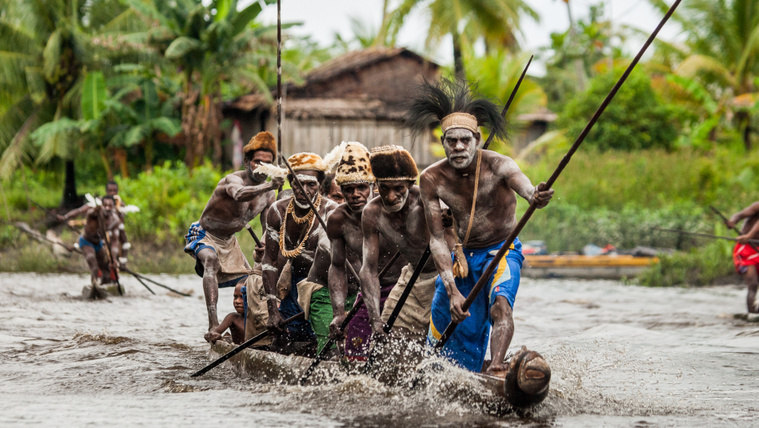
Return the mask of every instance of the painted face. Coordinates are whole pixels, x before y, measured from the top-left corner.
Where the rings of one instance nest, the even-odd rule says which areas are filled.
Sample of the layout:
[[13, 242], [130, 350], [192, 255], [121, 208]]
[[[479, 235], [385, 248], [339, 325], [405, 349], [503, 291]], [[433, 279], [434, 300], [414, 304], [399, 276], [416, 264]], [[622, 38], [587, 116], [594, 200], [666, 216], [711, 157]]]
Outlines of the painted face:
[[309, 208], [308, 199], [313, 200], [314, 197], [319, 190], [320, 184], [318, 180], [319, 172], [311, 170], [296, 171], [297, 176], [308, 194], [309, 195], [304, 195], [299, 186], [292, 181], [290, 182], [296, 204], [301, 208]]
[[114, 184], [107, 184], [106, 187], [106, 194], [112, 196], [114, 196], [118, 194], [118, 186]]
[[273, 163], [274, 156], [271, 152], [264, 150], [258, 150], [254, 152], [252, 157], [246, 164], [246, 172], [249, 178], [255, 182], [260, 183], [264, 182], [267, 177], [265, 174], [256, 173], [254, 174], [253, 172], [257, 167], [263, 163]]
[[326, 196], [330, 199], [339, 204], [341, 204], [346, 201], [344, 195], [341, 191], [341, 188], [332, 180], [330, 188]]
[[394, 181], [381, 181], [379, 184], [379, 193], [385, 210], [391, 213], [400, 211], [405, 205], [408, 198], [409, 190], [412, 185], [411, 181], [399, 180]]
[[474, 158], [480, 138], [479, 133], [475, 134], [469, 130], [461, 128], [454, 128], [447, 131], [441, 139], [449, 164], [454, 168], [461, 169], [468, 167]]
[[353, 212], [360, 212], [365, 206], [368, 200], [372, 195], [372, 187], [366, 183], [355, 183], [351, 184], [345, 184], [340, 187], [343, 195], [348, 206]]
[[237, 313], [242, 314], [244, 313], [244, 301], [242, 292], [241, 287], [242, 289], [243, 282], [239, 282], [236, 286], [234, 290], [233, 297], [233, 305]]

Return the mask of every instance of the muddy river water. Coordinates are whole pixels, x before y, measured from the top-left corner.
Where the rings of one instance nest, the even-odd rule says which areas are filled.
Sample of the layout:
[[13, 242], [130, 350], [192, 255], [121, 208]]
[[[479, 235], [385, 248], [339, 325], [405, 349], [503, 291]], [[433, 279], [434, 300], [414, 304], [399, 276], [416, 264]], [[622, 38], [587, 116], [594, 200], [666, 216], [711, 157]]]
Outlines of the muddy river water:
[[[445, 389], [434, 384], [417, 391], [384, 385], [364, 376], [348, 376], [341, 382], [306, 387], [239, 376], [224, 365], [197, 379], [188, 376], [210, 362], [209, 347], [203, 340], [206, 318], [200, 279], [195, 276], [151, 276], [167, 286], [194, 294], [192, 298], [178, 297], [157, 286], [155, 297], [132, 278], [122, 278], [128, 295], [103, 301], [83, 301], [79, 295], [88, 278], [81, 275], [0, 274], [0, 426], [414, 426], [637, 426], [757, 426], [759, 405], [759, 325], [753, 318], [741, 319], [734, 315], [745, 311], [745, 289], [739, 285], [689, 289], [649, 289], [608, 281], [540, 280], [523, 279], [515, 309], [516, 331], [512, 347], [524, 345], [541, 353], [552, 367], [551, 393], [543, 404], [526, 415], [498, 414], [479, 397], [464, 393], [454, 385], [467, 383], [468, 376], [455, 370], [446, 370]], [[233, 312], [231, 288], [220, 292], [219, 314]]]

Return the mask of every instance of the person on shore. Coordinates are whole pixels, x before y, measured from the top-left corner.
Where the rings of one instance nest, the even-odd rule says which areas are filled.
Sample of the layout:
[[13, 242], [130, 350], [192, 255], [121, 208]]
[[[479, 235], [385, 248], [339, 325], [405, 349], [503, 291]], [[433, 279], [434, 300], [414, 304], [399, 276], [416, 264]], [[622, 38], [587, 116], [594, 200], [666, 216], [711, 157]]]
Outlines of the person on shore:
[[[410, 153], [401, 146], [391, 145], [372, 149], [371, 166], [377, 181], [379, 196], [368, 203], [362, 216], [363, 250], [363, 263], [360, 275], [364, 297], [367, 302], [374, 336], [385, 337], [384, 328], [407, 284], [428, 245], [429, 237], [419, 187], [415, 185], [418, 169]], [[437, 274], [434, 263], [430, 260], [423, 268], [398, 316], [393, 327], [396, 336], [423, 343], [429, 325], [431, 304], [434, 293]], [[382, 251], [382, 240], [387, 241], [401, 253], [407, 261], [396, 282], [384, 288], [377, 280], [378, 256]], [[384, 305], [380, 305], [383, 296], [381, 290], [388, 294]]]
[[[327, 221], [327, 232], [331, 246], [331, 263], [329, 267], [329, 293], [332, 303], [332, 311], [334, 315], [329, 327], [331, 337], [337, 340], [345, 339], [345, 355], [352, 358], [366, 358], [371, 332], [371, 326], [366, 306], [364, 303], [343, 332], [339, 327], [344, 321], [347, 313], [350, 309], [358, 291], [359, 281], [345, 268], [350, 262], [357, 273], [362, 269], [364, 239], [362, 228], [362, 217], [364, 209], [372, 197], [375, 178], [372, 171], [369, 151], [359, 142], [349, 142], [345, 144], [336, 169], [336, 182], [347, 201], [335, 209]], [[382, 236], [378, 241], [374, 256], [383, 267], [390, 260], [397, 250]], [[374, 273], [374, 283], [379, 283], [378, 287], [390, 288], [397, 281], [403, 261], [397, 262], [380, 278]], [[377, 303], [382, 305], [383, 298]]]
[[732, 215], [728, 220], [726, 224], [729, 228], [735, 227], [741, 220], [745, 220], [733, 251], [733, 259], [736, 270], [742, 277], [747, 287], [747, 309], [749, 313], [759, 313], [759, 306], [755, 301], [759, 280], [757, 269], [759, 265], [759, 253], [757, 246], [749, 243], [749, 240], [754, 240], [759, 239], [759, 200], [740, 211]]
[[[115, 209], [115, 202], [112, 195], [104, 196], [100, 204], [94, 207], [88, 207], [82, 232], [77, 243], [84, 255], [91, 274], [91, 283], [94, 293], [101, 284], [111, 282], [116, 280], [111, 268], [118, 266], [118, 257], [120, 246], [117, 239], [111, 239], [119, 233], [119, 228], [124, 224]], [[61, 216], [59, 214], [59, 220], [66, 221], [81, 214], [81, 207]], [[110, 248], [106, 248], [106, 242], [110, 243]]]
[[239, 345], [244, 341], [245, 331], [245, 302], [242, 289], [245, 285], [246, 280], [244, 279], [237, 283], [234, 290], [233, 297], [233, 304], [235, 312], [228, 314], [219, 325], [207, 332], [204, 337], [206, 341], [212, 344], [222, 338], [225, 331], [229, 329], [231, 336], [232, 342]]
[[[447, 156], [423, 171], [420, 177], [421, 196], [430, 234], [430, 247], [439, 275], [433, 300], [430, 327], [427, 338], [428, 344], [434, 346], [451, 320], [459, 324], [443, 350], [445, 355], [470, 371], [479, 372], [482, 368], [492, 325], [491, 355], [492, 361], [487, 372], [505, 371], [504, 358], [514, 332], [512, 311], [520, 280], [520, 271], [523, 260], [520, 241], [516, 239], [467, 312], [462, 309], [465, 299], [516, 226], [516, 194], [539, 208], [546, 207], [553, 194], [553, 189], [545, 189], [544, 182], [535, 187], [511, 158], [479, 147], [481, 140], [480, 125], [488, 124], [491, 132], [500, 137], [505, 135], [505, 122], [497, 106], [485, 99], [473, 99], [466, 81], [444, 81], [436, 85], [423, 83], [407, 114], [407, 124], [419, 131], [428, 129], [432, 123], [439, 122], [442, 129], [441, 142]], [[457, 243], [452, 256], [445, 239], [441, 202], [448, 206], [452, 212]]]
[[294, 183], [294, 177], [285, 170], [270, 165], [259, 169], [269, 175], [281, 178], [286, 175], [292, 189], [292, 197], [279, 200], [273, 204], [266, 217], [266, 236], [262, 270], [263, 285], [267, 294], [268, 316], [268, 327], [276, 336], [271, 348], [283, 353], [296, 353], [306, 355], [314, 355], [316, 350], [316, 337], [308, 321], [301, 319], [297, 319], [285, 325], [284, 320], [303, 311], [298, 303], [298, 283], [306, 278], [313, 264], [316, 250], [321, 240], [326, 239], [324, 230], [311, 209], [308, 200], [313, 203], [322, 219], [338, 205], [322, 196], [319, 190], [324, 180], [327, 168], [321, 157], [312, 153], [299, 153], [291, 156], [288, 161], [293, 171], [304, 187], [304, 190]]
[[220, 179], [199, 220], [191, 225], [185, 238], [186, 244], [184, 251], [196, 259], [195, 272], [203, 278], [203, 286], [208, 318], [208, 332], [219, 325], [217, 313], [218, 288], [235, 286], [239, 281], [251, 273], [251, 268], [238, 243], [235, 234], [240, 231], [253, 219], [260, 214], [265, 215], [270, 205], [274, 202], [276, 190], [282, 185], [283, 180], [276, 178], [267, 183], [266, 175], [253, 172], [259, 165], [272, 163], [276, 156], [276, 143], [272, 134], [265, 131], [255, 135], [243, 149], [245, 165], [245, 170], [232, 173]]

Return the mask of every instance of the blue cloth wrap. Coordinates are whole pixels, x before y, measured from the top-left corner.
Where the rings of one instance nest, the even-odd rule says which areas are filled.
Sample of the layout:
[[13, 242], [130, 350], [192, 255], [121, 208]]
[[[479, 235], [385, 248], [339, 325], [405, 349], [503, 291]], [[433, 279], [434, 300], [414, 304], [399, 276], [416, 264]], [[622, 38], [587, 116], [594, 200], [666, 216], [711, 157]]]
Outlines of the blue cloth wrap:
[[88, 246], [93, 247], [96, 253], [100, 251], [103, 247], [103, 241], [101, 240], [96, 244], [91, 242], [83, 237], [84, 236], [80, 236], [78, 242], [79, 247], [82, 248], [85, 246]]
[[[298, 302], [298, 296], [297, 283], [306, 278], [305, 276], [301, 277], [297, 277], [293, 275], [291, 281], [291, 288], [289, 293], [281, 302], [279, 308], [280, 313], [283, 319], [286, 319], [303, 311]], [[303, 318], [299, 318], [287, 324], [288, 337], [290, 341], [301, 341], [305, 342], [310, 341], [316, 341], [316, 336], [309, 322]]]
[[[513, 247], [501, 261], [491, 278], [476, 297], [469, 309], [471, 315], [458, 325], [444, 347], [442, 354], [457, 364], [473, 372], [481, 371], [488, 343], [491, 321], [489, 309], [495, 302], [497, 296], [504, 296], [513, 308], [520, 281], [520, 272], [524, 258], [521, 252], [522, 245], [518, 238], [513, 242]], [[486, 248], [476, 249], [464, 249], [470, 274], [465, 278], [455, 278], [456, 286], [463, 296], [466, 298], [505, 241]], [[449, 297], [440, 277], [436, 281], [436, 288], [432, 303], [430, 328], [427, 337], [428, 345], [435, 346], [445, 329], [451, 321]]]

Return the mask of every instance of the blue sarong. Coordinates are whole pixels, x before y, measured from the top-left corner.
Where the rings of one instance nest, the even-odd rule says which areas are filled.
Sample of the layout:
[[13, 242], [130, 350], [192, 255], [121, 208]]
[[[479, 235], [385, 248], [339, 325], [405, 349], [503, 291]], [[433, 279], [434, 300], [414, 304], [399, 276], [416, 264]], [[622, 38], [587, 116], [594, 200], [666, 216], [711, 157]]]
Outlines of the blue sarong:
[[84, 236], [80, 236], [78, 242], [79, 247], [81, 250], [84, 246], [88, 246], [93, 247], [96, 253], [100, 251], [103, 247], [103, 241], [101, 240], [96, 244], [91, 242], [83, 237]]
[[[521, 252], [522, 245], [518, 238], [514, 241], [513, 246], [502, 259], [494, 273], [486, 285], [476, 297], [469, 309], [471, 315], [458, 325], [443, 349], [443, 355], [462, 367], [474, 372], [480, 372], [483, 364], [488, 343], [491, 322], [489, 309], [495, 302], [497, 296], [504, 296], [513, 308], [520, 281], [520, 271], [524, 258]], [[464, 249], [469, 269], [469, 275], [465, 278], [455, 278], [456, 286], [463, 296], [467, 297], [504, 242], [480, 249]], [[431, 310], [431, 320], [427, 338], [428, 345], [433, 346], [437, 343], [445, 329], [451, 321], [449, 297], [440, 277], [438, 277]]]
[[[316, 336], [311, 326], [310, 322], [301, 317], [287, 324], [288, 338], [290, 342], [309, 342], [311, 341], [316, 342]], [[284, 320], [303, 311], [298, 302], [298, 296], [297, 283], [306, 278], [305, 276], [299, 278], [292, 274], [291, 283], [291, 288], [289, 294], [280, 302], [279, 311]]]

